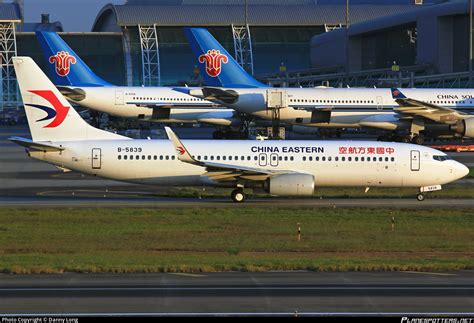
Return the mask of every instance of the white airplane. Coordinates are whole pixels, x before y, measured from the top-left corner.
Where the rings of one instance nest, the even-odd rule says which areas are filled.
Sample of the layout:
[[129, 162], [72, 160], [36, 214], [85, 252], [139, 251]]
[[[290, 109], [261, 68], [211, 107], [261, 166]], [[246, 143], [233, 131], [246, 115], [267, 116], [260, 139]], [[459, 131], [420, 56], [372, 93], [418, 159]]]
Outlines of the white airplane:
[[169, 123], [203, 123], [226, 127], [230, 126], [237, 127], [243, 122], [236, 112], [221, 105], [177, 92], [168, 87], [136, 87], [115, 86], [105, 81], [94, 73], [85, 63], [64, 41], [56, 32], [36, 32], [37, 36], [49, 65], [52, 80], [66, 98], [72, 102], [84, 107], [116, 116], [128, 118], [136, 118], [142, 120]]
[[14, 137], [9, 140], [25, 147], [30, 157], [55, 165], [64, 170], [71, 170], [115, 180], [149, 185], [212, 186], [235, 188], [231, 195], [235, 202], [245, 201], [244, 187], [260, 189], [277, 196], [312, 196], [315, 187], [332, 186], [391, 187], [416, 187], [420, 189], [419, 200], [424, 200], [424, 192], [442, 189], [441, 185], [460, 179], [468, 173], [468, 168], [450, 158], [444, 153], [431, 148], [411, 144], [399, 143], [336, 141], [270, 141], [180, 140], [171, 129], [165, 128], [170, 140], [135, 140], [92, 127], [82, 119], [30, 57], [15, 57], [13, 61], [30, 128], [32, 139]]
[[222, 104], [239, 112], [270, 120], [278, 114], [279, 121], [292, 125], [301, 132], [309, 132], [300, 126], [309, 126], [327, 128], [354, 128], [367, 127], [400, 133], [398, 141], [413, 142], [422, 145], [425, 137], [452, 136], [474, 138], [474, 89], [404, 89], [402, 94], [401, 89], [355, 88], [271, 88], [257, 81], [239, 66], [238, 64], [207, 30], [202, 28], [186, 28], [185, 31], [202, 72], [207, 87], [189, 89], [179, 88], [175, 89], [196, 97]]

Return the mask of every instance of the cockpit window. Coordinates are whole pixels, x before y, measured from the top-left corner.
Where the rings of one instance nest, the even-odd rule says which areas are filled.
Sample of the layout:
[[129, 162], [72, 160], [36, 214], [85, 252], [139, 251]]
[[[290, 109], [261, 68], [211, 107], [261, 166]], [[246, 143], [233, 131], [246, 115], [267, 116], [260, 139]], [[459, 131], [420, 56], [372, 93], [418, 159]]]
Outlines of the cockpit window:
[[443, 161], [452, 159], [451, 158], [451, 157], [447, 155], [433, 155], [433, 159], [439, 161]]

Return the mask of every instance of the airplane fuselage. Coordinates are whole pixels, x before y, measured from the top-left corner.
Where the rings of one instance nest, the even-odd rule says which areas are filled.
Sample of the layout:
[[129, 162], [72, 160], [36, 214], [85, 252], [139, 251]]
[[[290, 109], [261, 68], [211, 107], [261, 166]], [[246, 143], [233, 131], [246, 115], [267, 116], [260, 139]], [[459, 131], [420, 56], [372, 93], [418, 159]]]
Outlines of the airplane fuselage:
[[79, 87], [66, 87], [62, 87], [84, 92], [82, 96], [66, 96], [70, 101], [90, 109], [106, 113], [115, 116], [129, 118], [134, 118], [151, 121], [170, 123], [194, 123], [201, 122], [215, 125], [226, 126], [237, 125], [240, 121], [235, 115], [234, 111], [211, 102], [189, 96], [166, 87], [125, 87], [115, 86]]
[[[290, 171], [314, 175], [315, 186], [407, 187], [419, 187], [445, 184], [465, 175], [466, 167], [452, 160], [439, 160], [445, 154], [431, 148], [408, 144], [356, 141], [290, 141], [229, 141], [187, 140], [183, 142], [196, 160], [224, 164], [273, 170]], [[215, 182], [206, 177], [206, 168], [177, 160], [175, 150], [169, 140], [87, 140], [83, 141], [52, 142], [53, 145], [62, 146], [66, 150], [59, 152], [45, 152], [30, 150], [31, 157], [68, 169], [120, 181], [152, 185], [223, 186], [235, 186], [235, 182]]]
[[[342, 128], [341, 127], [355, 128], [367, 126], [390, 130], [394, 130], [401, 126], [406, 126], [394, 110], [398, 105], [392, 97], [391, 90], [386, 88], [281, 88], [287, 95], [287, 103], [288, 107], [280, 109], [280, 120], [285, 123], [309, 126]], [[474, 114], [474, 90], [470, 89], [403, 89], [403, 93], [408, 97], [441, 106], [456, 109], [462, 112]], [[228, 104], [228, 106], [240, 112], [266, 119], [271, 118], [272, 114], [267, 108], [267, 88], [259, 88], [245, 89], [231, 89], [239, 94], [238, 100], [234, 103]], [[330, 119], [315, 123], [313, 111], [323, 110], [323, 108], [330, 109]]]

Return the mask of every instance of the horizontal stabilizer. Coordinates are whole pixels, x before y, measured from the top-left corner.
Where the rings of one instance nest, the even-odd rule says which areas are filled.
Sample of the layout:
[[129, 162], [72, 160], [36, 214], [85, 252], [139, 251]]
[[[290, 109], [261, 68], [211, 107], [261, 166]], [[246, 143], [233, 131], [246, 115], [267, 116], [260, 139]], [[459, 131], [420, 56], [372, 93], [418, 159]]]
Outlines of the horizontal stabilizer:
[[9, 140], [27, 148], [47, 152], [56, 152], [65, 150], [66, 149], [62, 147], [40, 142], [35, 142], [31, 140], [26, 138], [16, 137], [11, 137], [7, 139]]

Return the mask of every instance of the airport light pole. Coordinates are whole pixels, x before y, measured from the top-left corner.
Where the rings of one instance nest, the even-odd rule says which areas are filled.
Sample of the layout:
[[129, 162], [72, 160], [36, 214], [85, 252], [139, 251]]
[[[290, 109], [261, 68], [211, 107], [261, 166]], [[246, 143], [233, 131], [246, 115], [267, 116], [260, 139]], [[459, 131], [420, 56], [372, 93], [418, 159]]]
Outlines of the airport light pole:
[[472, 75], [473, 63], [473, 36], [472, 32], [473, 26], [473, 0], [469, 0], [469, 87], [472, 87], [472, 83], [473, 79]]
[[349, 80], [349, 0], [346, 0], [345, 20], [345, 32], [346, 36], [345, 53], [345, 68], [346, 78], [345, 82], [347, 87]]

